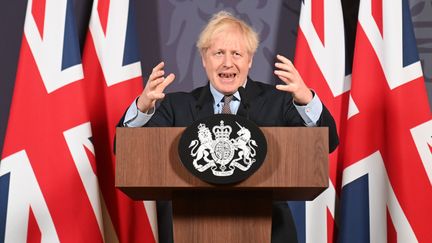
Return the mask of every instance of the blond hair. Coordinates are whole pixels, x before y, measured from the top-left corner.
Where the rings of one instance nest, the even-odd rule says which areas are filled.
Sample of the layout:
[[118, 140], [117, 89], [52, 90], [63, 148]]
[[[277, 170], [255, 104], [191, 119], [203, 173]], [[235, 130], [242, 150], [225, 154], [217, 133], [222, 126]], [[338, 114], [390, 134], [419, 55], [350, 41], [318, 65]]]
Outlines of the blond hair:
[[243, 21], [235, 17], [230, 13], [226, 11], [220, 11], [212, 16], [212, 17], [208, 23], [204, 28], [200, 34], [196, 45], [201, 54], [202, 54], [210, 47], [213, 36], [217, 33], [223, 31], [225, 27], [230, 26], [236, 26], [244, 36], [246, 41], [246, 48], [250, 55], [254, 54], [258, 46], [259, 42], [259, 38], [257, 33], [247, 24]]

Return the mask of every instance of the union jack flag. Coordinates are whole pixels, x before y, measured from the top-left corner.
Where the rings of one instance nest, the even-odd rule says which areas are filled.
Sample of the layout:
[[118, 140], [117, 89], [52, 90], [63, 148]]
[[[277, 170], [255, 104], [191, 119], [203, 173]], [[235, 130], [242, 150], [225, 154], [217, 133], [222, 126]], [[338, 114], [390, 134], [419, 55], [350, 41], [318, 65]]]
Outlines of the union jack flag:
[[83, 52], [80, 51], [71, 0], [28, 0], [25, 24], [17, 74], [0, 169], [0, 242], [11, 242], [157, 242], [157, 232], [153, 202], [134, 202], [114, 188], [114, 166], [113, 141], [116, 124], [124, 109], [142, 90], [142, 81], [140, 63], [138, 59], [133, 11], [129, 1], [94, 0], [89, 26]]
[[[295, 65], [304, 80], [319, 96], [334, 117], [340, 134], [341, 121], [346, 119], [343, 115], [346, 98], [350, 85], [350, 76], [346, 75], [345, 64], [345, 41], [343, 16], [341, 2], [337, 0], [320, 0], [308, 1], [302, 1], [295, 56]], [[288, 202], [293, 212], [299, 242], [333, 242], [335, 238], [335, 219], [338, 201], [337, 191], [338, 171], [337, 161], [340, 148], [330, 154], [329, 163], [329, 188], [311, 202]]]
[[[306, 217], [306, 221], [300, 229], [306, 228], [299, 233], [301, 242], [398, 242], [432, 242], [429, 222], [432, 215], [432, 152], [432, 122], [420, 63], [418, 56], [407, 0], [360, 0], [360, 4], [356, 37], [354, 58], [352, 68], [345, 64], [345, 46], [339, 1], [303, 1], [298, 38], [296, 56], [296, 65], [308, 85], [315, 90], [334, 116], [337, 123], [341, 143], [337, 150], [330, 155], [329, 173], [330, 177], [330, 187], [314, 201], [306, 203], [306, 214], [314, 217]], [[326, 229], [319, 228], [328, 221]], [[335, 210], [338, 216], [335, 227]]]

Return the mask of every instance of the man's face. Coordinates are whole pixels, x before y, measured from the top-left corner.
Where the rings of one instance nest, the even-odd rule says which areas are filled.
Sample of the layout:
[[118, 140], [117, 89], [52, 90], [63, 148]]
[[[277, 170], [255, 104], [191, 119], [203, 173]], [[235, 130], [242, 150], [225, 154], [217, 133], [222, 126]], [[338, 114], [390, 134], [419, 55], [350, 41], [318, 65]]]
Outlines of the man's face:
[[233, 27], [227, 27], [222, 31], [214, 35], [210, 46], [202, 55], [202, 61], [208, 77], [212, 85], [220, 92], [227, 95], [230, 94], [235, 93], [239, 87], [243, 85], [247, 78], [248, 73], [252, 63], [252, 57], [247, 50], [244, 37], [239, 30]]

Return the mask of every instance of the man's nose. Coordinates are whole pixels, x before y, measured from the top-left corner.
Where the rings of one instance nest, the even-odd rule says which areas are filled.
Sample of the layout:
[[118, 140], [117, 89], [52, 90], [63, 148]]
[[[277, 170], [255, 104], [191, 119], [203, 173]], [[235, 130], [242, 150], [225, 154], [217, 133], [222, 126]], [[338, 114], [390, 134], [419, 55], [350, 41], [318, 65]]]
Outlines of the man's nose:
[[224, 66], [227, 67], [232, 67], [233, 65], [233, 63], [232, 56], [228, 54], [224, 56]]

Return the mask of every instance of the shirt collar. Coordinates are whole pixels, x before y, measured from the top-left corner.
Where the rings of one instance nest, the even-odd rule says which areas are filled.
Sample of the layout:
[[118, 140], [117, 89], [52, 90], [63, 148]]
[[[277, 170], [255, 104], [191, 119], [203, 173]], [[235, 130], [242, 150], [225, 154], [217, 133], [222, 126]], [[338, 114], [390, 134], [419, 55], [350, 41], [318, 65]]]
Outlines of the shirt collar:
[[[210, 81], [210, 90], [212, 95], [214, 99], [214, 104], [218, 104], [223, 99], [224, 95], [215, 88], [214, 87]], [[233, 95], [236, 99], [236, 100], [240, 101], [241, 99], [240, 95], [238, 91], [236, 91]], [[243, 85], [244, 89], [246, 87], [247, 81], [248, 80], [246, 80]]]

